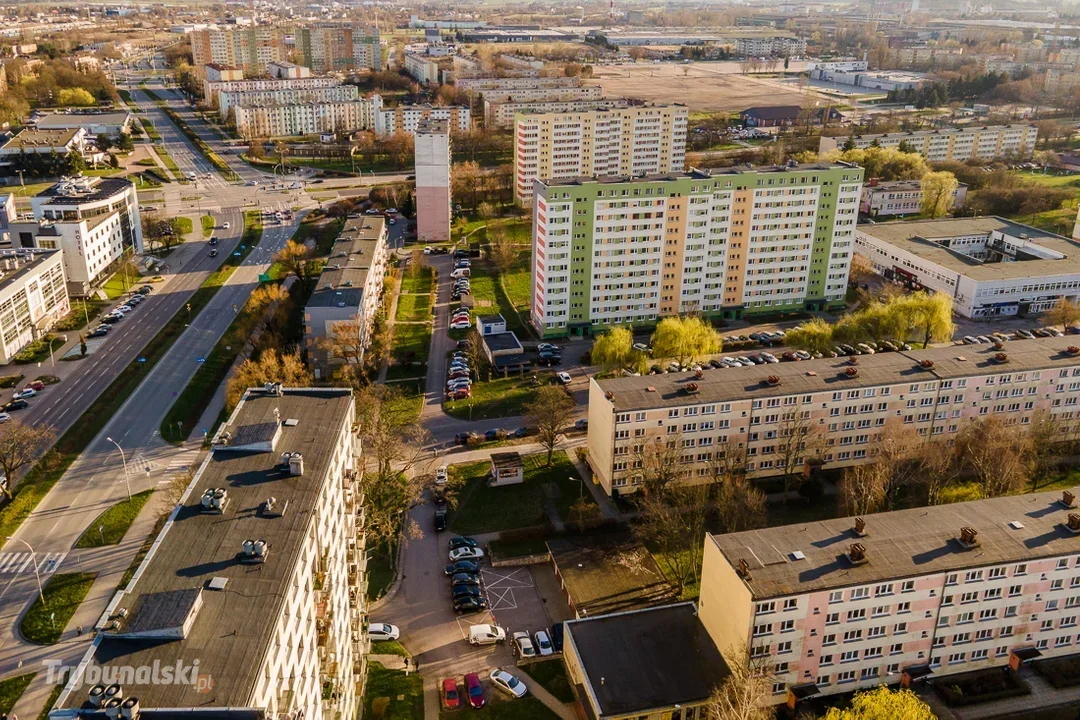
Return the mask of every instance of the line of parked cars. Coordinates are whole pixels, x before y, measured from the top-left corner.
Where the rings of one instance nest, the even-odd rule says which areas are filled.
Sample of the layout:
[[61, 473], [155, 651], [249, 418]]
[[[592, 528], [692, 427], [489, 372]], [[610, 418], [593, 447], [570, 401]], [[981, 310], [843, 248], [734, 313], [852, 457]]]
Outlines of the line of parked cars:
[[101, 323], [87, 334], [89, 338], [106, 336], [111, 329], [111, 325], [119, 323], [140, 304], [144, 301], [152, 291], [152, 286], [147, 284], [142, 286], [132, 293], [130, 297], [122, 304], [118, 306], [101, 318]]
[[[527, 693], [527, 688], [524, 683], [511, 673], [501, 669], [497, 668], [490, 672], [489, 679], [494, 686], [514, 698], [524, 697]], [[486, 700], [480, 677], [477, 673], [469, 673], [464, 676], [463, 683], [468, 704], [476, 710], [484, 707]], [[441, 702], [444, 708], [448, 710], [456, 709], [462, 706], [462, 702], [455, 678], [447, 678], [442, 681], [440, 692]]]
[[471, 397], [471, 369], [468, 358], [463, 350], [454, 351], [448, 370], [448, 378], [446, 388], [446, 397], [451, 400], [459, 400]]
[[538, 364], [541, 366], [558, 366], [562, 361], [561, 348], [551, 343], [541, 343], [537, 346], [538, 356]]
[[484, 552], [473, 538], [461, 536], [455, 536], [448, 541], [450, 564], [443, 570], [450, 580], [450, 591], [453, 610], [458, 614], [479, 612], [488, 608], [488, 603], [483, 591], [480, 573], [479, 560], [484, 557]]
[[41, 380], [35, 380], [28, 383], [20, 390], [13, 394], [13, 399], [4, 405], [0, 414], [0, 424], [11, 420], [10, 412], [24, 409], [29, 407], [28, 399], [34, 397], [39, 393], [45, 390], [46, 386]]
[[[512, 649], [514, 654], [522, 658], [528, 658], [540, 656], [551, 656], [557, 652], [551, 637], [546, 629], [541, 629], [531, 636], [527, 631], [517, 631], [512, 634]], [[563, 626], [559, 623], [560, 633]]]

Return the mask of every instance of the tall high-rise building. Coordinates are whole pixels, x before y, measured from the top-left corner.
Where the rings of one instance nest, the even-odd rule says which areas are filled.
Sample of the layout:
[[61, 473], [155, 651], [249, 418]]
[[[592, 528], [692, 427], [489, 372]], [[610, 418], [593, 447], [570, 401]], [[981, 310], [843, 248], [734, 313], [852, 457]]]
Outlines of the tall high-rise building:
[[190, 35], [192, 47], [193, 63], [200, 75], [205, 73], [205, 65], [212, 64], [239, 67], [252, 74], [260, 74], [265, 71], [270, 62], [287, 60], [283, 31], [277, 28], [265, 27], [210, 28], [192, 31]]
[[330, 72], [360, 69], [381, 70], [381, 49], [378, 29], [358, 23], [343, 23], [321, 23], [306, 27], [298, 27], [295, 31], [295, 46], [302, 63], [316, 72]]
[[[117, 717], [122, 701], [126, 719], [164, 717], [177, 712], [221, 719], [286, 718], [312, 720], [354, 720], [364, 680], [368, 647], [365, 618], [366, 567], [363, 516], [356, 472], [362, 471], [359, 442], [354, 433], [355, 404], [350, 390], [337, 388], [284, 389], [277, 383], [248, 390], [214, 439], [212, 446], [133, 578], [112, 600], [93, 640], [52, 711], [53, 719], [83, 717], [91, 706], [95, 717]], [[111, 678], [119, 698], [102, 697], [102, 678]]]
[[815, 163], [795, 166], [722, 168], [635, 178], [617, 177], [535, 181], [531, 322], [545, 336], [585, 335], [616, 324], [646, 322], [691, 311], [731, 318], [778, 311], [819, 310], [842, 305], [846, 289], [864, 170], [849, 164]]
[[688, 110], [682, 105], [620, 107], [574, 112], [547, 112], [518, 114], [514, 138], [515, 198], [522, 205], [532, 202], [534, 180], [551, 178], [652, 175], [670, 172], [681, 172], [684, 168]]
[[415, 157], [417, 233], [420, 242], [443, 242], [450, 240], [451, 199], [450, 186], [451, 143], [448, 120], [443, 119], [424, 119], [418, 123], [415, 133]]

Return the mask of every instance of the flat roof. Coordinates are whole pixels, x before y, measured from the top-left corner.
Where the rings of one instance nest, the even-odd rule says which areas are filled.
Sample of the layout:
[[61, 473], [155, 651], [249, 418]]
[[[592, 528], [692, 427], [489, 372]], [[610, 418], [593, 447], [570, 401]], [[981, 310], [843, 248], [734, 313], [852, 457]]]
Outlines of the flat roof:
[[[858, 233], [873, 237], [930, 262], [977, 281], [1003, 280], [1027, 278], [1045, 278], [1050, 276], [1080, 273], [1080, 243], [1069, 238], [995, 216], [973, 218], [952, 218], [860, 224], [857, 228]], [[1010, 262], [984, 262], [933, 241], [980, 234], [990, 235], [994, 231], [1019, 239], [1022, 234], [1027, 241], [1066, 255], [1059, 259], [1027, 259]]]
[[53, 113], [39, 117], [36, 122], [36, 128], [45, 130], [67, 128], [81, 127], [85, 125], [94, 124], [124, 125], [132, 116], [128, 111], [119, 112], [87, 113]]
[[515, 334], [511, 331], [506, 332], [483, 334], [482, 339], [490, 351], [496, 351], [521, 350], [522, 346]]
[[1007, 125], [1000, 125], [968, 126], [961, 128], [952, 127], [929, 130], [872, 134], [856, 134], [854, 139], [875, 138], [887, 138], [898, 137], [902, 138], [923, 137], [935, 135], [946, 135], [981, 131], [1001, 131], [1016, 128], [1025, 128], [1038, 129], [1034, 124], [1011, 124]]
[[[315, 517], [313, 512], [353, 401], [350, 389], [320, 389], [286, 389], [281, 396], [265, 394], [262, 390], [250, 390], [224, 428], [243, 438], [248, 428], [272, 424], [277, 430], [266, 444], [230, 445], [231, 449], [216, 449], [205, 459], [179, 508], [140, 569], [132, 589], [118, 604], [130, 612], [117, 632], [122, 633], [147, 621], [149, 627], [175, 621], [188, 595], [171, 592], [200, 590], [202, 603], [185, 637], [178, 639], [137, 639], [114, 637], [107, 630], [96, 636], [92, 660], [99, 665], [140, 667], [199, 661], [199, 672], [213, 676], [213, 692], [210, 696], [190, 684], [132, 683], [125, 683], [125, 696], [137, 696], [144, 708], [246, 707], [250, 703], [261, 664], [260, 659], [266, 655], [305, 538]], [[270, 546], [266, 561], [256, 566], [239, 562], [244, 540], [265, 539]], [[209, 488], [225, 488], [228, 498], [222, 514], [201, 513], [201, 492]], [[282, 470], [280, 452], [302, 452], [304, 460], [303, 476], [292, 476]], [[266, 517], [256, 510], [271, 496], [285, 511], [281, 517]], [[82, 692], [64, 698], [64, 707], [81, 708], [87, 696]], [[227, 590], [209, 589], [211, 579], [226, 578]], [[140, 607], [152, 608], [157, 616], [144, 622]]]
[[730, 673], [727, 664], [700, 621], [695, 603], [685, 602], [565, 622], [567, 642], [573, 644], [592, 693], [604, 716], [643, 714], [647, 711], [705, 701]]
[[80, 126], [75, 128], [50, 130], [41, 130], [33, 128], [28, 128], [23, 130], [9, 140], [2, 149], [6, 151], [35, 147], [65, 147], [73, 141], [76, 136], [82, 129]]
[[611, 532], [551, 539], [546, 543], [554, 564], [575, 611], [581, 616], [594, 616], [631, 609], [666, 603], [675, 599], [675, 591], [643, 544], [627, 532]]
[[0, 251], [0, 262], [6, 259], [15, 259], [18, 266], [11, 270], [4, 270], [0, 267], [0, 292], [14, 282], [37, 270], [41, 265], [61, 251], [57, 249], [53, 250], [37, 250], [31, 251], [19, 249], [19, 251], [11, 250]]
[[447, 119], [426, 117], [418, 121], [415, 132], [418, 134], [422, 133], [439, 134], [446, 134], [449, 130], [449, 122]]
[[75, 182], [63, 181], [56, 183], [38, 194], [38, 198], [49, 198], [44, 204], [71, 205], [100, 201], [125, 192], [133, 187], [133, 183], [127, 179], [111, 177], [95, 178], [78, 178]]
[[846, 169], [862, 173], [862, 168], [848, 163], [837, 163], [817, 162], [804, 164], [759, 166], [741, 165], [719, 168], [695, 168], [685, 171], [642, 176], [607, 176], [593, 177], [585, 176], [539, 180], [546, 186], [550, 187], [591, 184], [629, 184], [670, 181], [684, 179], [706, 180], [719, 177], [752, 174], [786, 173], [835, 170]]
[[[609, 397], [615, 411], [645, 410], [690, 405], [841, 391], [862, 387], [907, 384], [926, 381], [1080, 366], [1080, 357], [1065, 352], [1068, 347], [1080, 344], [1080, 338], [1065, 336], [1007, 341], [1002, 351], [1007, 354], [1008, 362], [1000, 363], [994, 359], [998, 352], [993, 345], [952, 345], [912, 351], [882, 352], [857, 357], [857, 377], [849, 377], [845, 371], [852, 366], [846, 357], [706, 370], [700, 380], [690, 371], [594, 381]], [[933, 360], [932, 368], [921, 367], [922, 360]], [[697, 392], [687, 393], [689, 383], [697, 384]], [[779, 378], [780, 383], [770, 384], [769, 377]]]
[[514, 451], [509, 452], [495, 452], [491, 454], [490, 459], [493, 467], [501, 469], [515, 469], [523, 467], [523, 461], [520, 453]]
[[340, 306], [343, 302], [346, 307], [359, 307], [372, 263], [384, 241], [385, 219], [379, 215], [348, 219], [333, 246], [317, 285], [308, 302], [306, 307], [327, 307]]
[[[1042, 492], [865, 515], [865, 537], [855, 533], [853, 518], [840, 518], [708, 537], [735, 569], [741, 559], [749, 564], [749, 578], [742, 579], [757, 600], [1012, 562], [1024, 562], [1046, 557], [1080, 553], [1080, 535], [1066, 529], [1068, 514], [1079, 511], [1061, 504], [1062, 492]], [[846, 556], [851, 543], [863, 544], [868, 562], [855, 565]], [[960, 530], [965, 527], [976, 529], [978, 545], [970, 548], [959, 542]], [[794, 552], [804, 555], [796, 560]]]

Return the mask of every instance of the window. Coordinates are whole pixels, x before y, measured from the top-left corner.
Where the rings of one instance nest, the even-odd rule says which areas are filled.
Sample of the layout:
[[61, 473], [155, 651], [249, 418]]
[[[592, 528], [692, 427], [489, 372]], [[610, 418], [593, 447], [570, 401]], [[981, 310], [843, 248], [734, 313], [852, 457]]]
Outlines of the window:
[[788, 611], [797, 609], [798, 604], [798, 600], [794, 598], [785, 599], [783, 603], [783, 610]]
[[840, 659], [840, 663], [856, 662], [859, 658], [859, 650], [850, 650], [842, 653]]
[[901, 654], [903, 651], [903, 646], [901, 643], [897, 643], [890, 646], [890, 655]]
[[910, 602], [907, 601], [898, 603], [897, 608], [897, 613], [903, 613], [910, 612]]
[[867, 680], [875, 678], [879, 676], [880, 668], [875, 666], [873, 667], [863, 668], [861, 672], [861, 680]]
[[960, 652], [962, 653], [954, 653], [949, 655], [948, 660], [948, 664], [955, 664], [965, 662], [966, 658], [966, 653]]
[[789, 632], [794, 630], [794, 620], [786, 620], [781, 622], [779, 628], [780, 632]]
[[839, 603], [843, 601], [843, 591], [834, 591], [830, 593], [829, 602], [832, 603]]
[[915, 581], [911, 580], [907, 580], [902, 583], [901, 588], [901, 593], [913, 592], [915, 589]]
[[862, 630], [861, 629], [857, 630], [844, 631], [843, 640], [845, 643], [858, 641], [862, 639]]
[[761, 614], [771, 613], [775, 611], [775, 602], [769, 601], [771, 602], [763, 602], [757, 604], [756, 613]]
[[987, 659], [989, 651], [985, 648], [972, 651], [971, 656], [971, 661], [976, 661], [983, 660]]
[[827, 646], [836, 644], [836, 634], [827, 634], [823, 636], [823, 645]]
[[1014, 569], [1013, 575], [1016, 576], [1025, 575], [1027, 567], [1026, 564], [1018, 564]]
[[866, 609], [862, 607], [861, 609], [849, 611], [847, 614], [847, 620], [848, 622], [861, 620], [866, 618]]
[[840, 620], [839, 612], [833, 612], [826, 615], [826, 624], [839, 624]]
[[997, 608], [992, 608], [990, 609], [985, 609], [980, 611], [979, 616], [979, 621], [985, 621], [995, 619], [997, 616]]
[[844, 683], [853, 682], [855, 679], [855, 671], [844, 671], [837, 674], [837, 683]]
[[893, 595], [893, 587], [894, 587], [892, 583], [885, 584], [879, 585], [875, 588], [875, 596], [889, 595]]
[[990, 569], [988, 573], [988, 579], [995, 579], [1000, 578], [1005, 576], [1005, 568], [1000, 567]]
[[907, 632], [907, 622], [903, 623], [897, 623], [894, 627], [893, 633], [894, 635], [898, 634], [902, 634]]
[[957, 574], [951, 573], [946, 576], [945, 585], [955, 585], [957, 582]]
[[880, 606], [873, 607], [872, 616], [877, 617], [884, 616], [889, 614], [889, 606], [885, 605]]
[[1022, 587], [1021, 585], [1013, 585], [1009, 587], [1009, 591], [1008, 593], [1009, 597], [1013, 597], [1021, 595], [1021, 591]]
[[786, 683], [782, 681], [774, 682], [772, 686], [772, 692], [774, 695], [784, 693], [786, 690]]
[[772, 624], [761, 624], [754, 627], [753, 636], [758, 637], [766, 635], [771, 634], [772, 630]]
[[791, 641], [787, 641], [778, 643], [777, 648], [777, 653], [790, 653], [792, 650], [792, 645]]
[[1058, 570], [1068, 569], [1068, 558], [1062, 558], [1057, 561], [1056, 568]]
[[869, 588], [857, 588], [852, 590], [851, 601], [863, 599], [869, 597]]
[[965, 574], [965, 583], [977, 582], [983, 579], [983, 570], [978, 570], [976, 571], [970, 571]]

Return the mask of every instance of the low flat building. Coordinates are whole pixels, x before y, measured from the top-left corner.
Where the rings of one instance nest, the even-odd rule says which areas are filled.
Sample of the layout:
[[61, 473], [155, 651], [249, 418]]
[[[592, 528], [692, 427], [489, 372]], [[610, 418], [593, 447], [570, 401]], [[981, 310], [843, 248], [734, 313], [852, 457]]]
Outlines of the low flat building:
[[843, 113], [834, 107], [805, 110], [800, 106], [794, 105], [787, 106], [769, 106], [748, 108], [740, 113], [740, 119], [747, 127], [790, 127], [801, 121], [821, 125], [827, 111], [829, 122], [843, 120]]
[[556, 577], [559, 581], [571, 609], [578, 618], [591, 617], [669, 603], [675, 599], [675, 591], [643, 544], [628, 533], [612, 532], [556, 538], [546, 541]]
[[21, 154], [37, 154], [65, 156], [72, 152], [86, 153], [88, 135], [86, 129], [81, 127], [67, 129], [53, 130], [24, 129], [5, 143], [0, 149], [0, 168], [11, 165]]
[[524, 465], [520, 453], [513, 451], [508, 452], [498, 452], [492, 453], [490, 458], [491, 466], [491, 477], [488, 485], [499, 486], [524, 483]]
[[[747, 367], [703, 370], [700, 378], [689, 372], [590, 381], [588, 412], [588, 461], [595, 481], [609, 494], [633, 493], [659, 474], [658, 468], [679, 464], [672, 480], [688, 484], [714, 483], [724, 474], [722, 460], [731, 448], [746, 449], [745, 470], [750, 477], [770, 477], [792, 472], [811, 475], [820, 470], [839, 470], [873, 460], [873, 447], [888, 422], [909, 426], [921, 436], [950, 441], [968, 420], [992, 413], [1010, 425], [1029, 426], [1041, 413], [1048, 413], [1058, 431], [1067, 436], [1080, 418], [1075, 409], [1076, 388], [1063, 378], [1080, 375], [1080, 357], [1067, 351], [1077, 342], [1071, 337], [1011, 341], [1000, 351], [992, 345], [952, 346], [860, 356], [857, 365], [842, 357]], [[785, 442], [797, 429], [812, 438], [798, 447]]]
[[1080, 601], [1080, 512], [1075, 503], [1076, 488], [1069, 492], [1043, 492], [804, 523], [706, 537], [698, 613], [703, 625], [729, 664], [746, 661], [743, 648], [773, 676], [773, 703], [792, 702], [809, 695], [834, 696], [891, 683], [909, 684], [915, 678], [937, 677], [944, 683], [954, 673], [1019, 665], [1022, 658], [1066, 656], [1077, 652], [1076, 616]]
[[94, 136], [102, 134], [113, 136], [129, 133], [134, 116], [129, 111], [118, 112], [84, 113], [51, 113], [38, 117], [34, 125], [38, 131], [60, 131], [84, 128], [89, 136]]
[[572, 620], [565, 623], [564, 660], [569, 676], [588, 717], [598, 720], [614, 720], [632, 717], [641, 720], [709, 720], [707, 704], [715, 689], [722, 685], [731, 671], [699, 619], [695, 603], [685, 602]]
[[[874, 218], [913, 214], [922, 212], [923, 193], [920, 180], [888, 181], [880, 181], [873, 179], [863, 185], [860, 213]], [[953, 210], [963, 207], [967, 195], [968, 185], [959, 182], [953, 194]]]
[[811, 72], [811, 79], [845, 85], [855, 88], [886, 92], [901, 90], [917, 89], [927, 82], [926, 76], [920, 73], [888, 71], [849, 71], [820, 68]]
[[1034, 125], [1006, 125], [940, 129], [884, 134], [844, 136], [822, 136], [819, 141], [819, 152], [823, 155], [834, 150], [838, 150], [850, 140], [856, 149], [864, 149], [874, 145], [887, 148], [895, 148], [904, 143], [931, 162], [958, 161], [962, 162], [971, 159], [982, 159], [989, 160], [1002, 157], [1025, 157], [1031, 155], [1037, 140], [1038, 128]]
[[1080, 241], [1049, 233], [1034, 227], [991, 216], [975, 218], [951, 218], [858, 225], [855, 234], [855, 251], [867, 258], [882, 277], [912, 289], [927, 289], [946, 293], [954, 299], [954, 312], [968, 318], [1037, 314], [1058, 305], [1062, 299], [1077, 301], [1080, 297]]
[[[382, 293], [389, 252], [385, 219], [376, 215], [348, 219], [335, 243], [305, 309], [305, 329], [304, 340], [308, 358], [317, 379], [330, 378], [336, 366], [347, 363], [359, 363], [371, 341], [370, 334]], [[334, 334], [345, 331], [357, 333], [356, 337], [333, 338]], [[339, 351], [329, 346], [332, 338]]]
[[354, 428], [356, 413], [351, 390], [339, 388], [285, 389], [274, 385], [248, 390], [216, 436], [208, 453], [128, 585], [116, 594], [98, 624], [94, 638], [51, 711], [51, 720], [103, 720], [115, 717], [121, 698], [106, 702], [94, 676], [119, 679], [128, 719], [152, 720], [190, 716], [232, 720], [291, 717], [324, 720], [354, 720], [366, 673], [366, 563], [363, 520], [356, 474], [364, 468]]
[[82, 177], [67, 179], [31, 198], [32, 211], [38, 225], [33, 242], [36, 249], [63, 250], [64, 271], [70, 295], [83, 297], [102, 284], [124, 257], [143, 253], [143, 238], [138, 199], [134, 183], [122, 178], [103, 178]]
[[55, 323], [69, 312], [70, 307], [63, 267], [62, 251], [4, 250], [0, 252], [0, 364], [8, 364], [19, 351], [31, 342], [45, 336]]
[[268, 63], [268, 73], [272, 78], [279, 79], [295, 79], [311, 77], [311, 70], [307, 67], [289, 62], [283, 61], [276, 61]]

